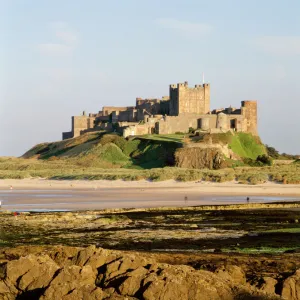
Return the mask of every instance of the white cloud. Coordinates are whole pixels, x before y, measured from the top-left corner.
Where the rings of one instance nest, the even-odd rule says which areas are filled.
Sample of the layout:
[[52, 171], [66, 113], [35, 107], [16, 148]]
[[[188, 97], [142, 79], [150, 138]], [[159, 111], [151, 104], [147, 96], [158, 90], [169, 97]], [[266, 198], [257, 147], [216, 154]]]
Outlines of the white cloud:
[[253, 42], [253, 44], [261, 50], [269, 54], [276, 55], [300, 55], [300, 36], [264, 36], [262, 37], [256, 38]]
[[55, 41], [40, 43], [38, 46], [39, 51], [43, 54], [46, 55], [55, 55], [53, 56], [67, 55], [71, 54], [74, 49], [77, 45], [78, 39], [77, 34], [71, 29], [67, 23], [63, 22], [52, 22], [54, 23], [50, 23], [50, 29], [52, 30], [55, 37]]
[[208, 33], [212, 32], [213, 28], [211, 25], [203, 23], [195, 23], [183, 21], [178, 20], [170, 18], [162, 18], [155, 20], [155, 22], [162, 27], [174, 30], [186, 36], [196, 36], [210, 34]]

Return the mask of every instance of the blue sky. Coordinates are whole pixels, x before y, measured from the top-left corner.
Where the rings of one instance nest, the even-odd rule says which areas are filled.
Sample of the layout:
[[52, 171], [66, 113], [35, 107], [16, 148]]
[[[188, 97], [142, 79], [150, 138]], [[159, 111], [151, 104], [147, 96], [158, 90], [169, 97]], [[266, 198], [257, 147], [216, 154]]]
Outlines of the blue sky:
[[207, 82], [211, 83], [211, 109], [232, 106], [239, 107], [242, 100], [258, 100], [259, 110], [259, 132], [263, 142], [274, 146], [282, 152], [300, 153], [299, 123], [300, 101], [300, 86], [298, 82], [300, 63], [300, 0], [251, 0], [172, 1], [166, 0], [118, 0], [105, 1], [99, 0], [56, 0], [42, 1], [0, 0], [0, 155], [20, 155], [37, 143], [61, 139], [61, 131], [70, 131], [72, 115], [80, 115], [82, 111], [97, 112], [105, 105], [134, 105], [136, 97], [157, 97], [168, 94], [168, 84], [187, 81], [191, 84], [201, 83], [203, 71]]

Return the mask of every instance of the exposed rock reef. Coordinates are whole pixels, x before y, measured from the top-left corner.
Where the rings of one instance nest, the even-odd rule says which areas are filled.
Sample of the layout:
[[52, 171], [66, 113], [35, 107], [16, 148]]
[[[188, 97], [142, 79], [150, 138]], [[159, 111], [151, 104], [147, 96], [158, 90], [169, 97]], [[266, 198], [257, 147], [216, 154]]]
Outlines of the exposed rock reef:
[[93, 246], [82, 248], [55, 246], [57, 247], [23, 247], [1, 250], [0, 281], [0, 300], [25, 299], [77, 299], [98, 299], [117, 300], [126, 299], [130, 300], [137, 299], [152, 300], [191, 299], [233, 299], [282, 299], [293, 300], [300, 299], [300, 269], [290, 275], [286, 275], [281, 282], [273, 278], [263, 276], [251, 282], [247, 279], [245, 271], [239, 266], [226, 263], [211, 271], [197, 269], [187, 265], [173, 265], [160, 262], [147, 254], [107, 250]]

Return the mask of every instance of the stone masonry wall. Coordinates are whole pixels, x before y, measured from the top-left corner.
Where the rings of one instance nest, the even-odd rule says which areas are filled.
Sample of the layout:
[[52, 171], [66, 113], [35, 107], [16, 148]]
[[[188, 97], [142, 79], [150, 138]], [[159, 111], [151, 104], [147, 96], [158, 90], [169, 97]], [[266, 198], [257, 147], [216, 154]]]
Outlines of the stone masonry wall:
[[205, 114], [210, 111], [210, 88], [209, 84], [197, 85], [193, 88], [189, 87], [187, 82], [183, 83], [180, 83], [176, 85], [170, 85], [170, 115], [175, 116], [185, 113]]
[[136, 108], [134, 107], [122, 107], [108, 106], [104, 106], [102, 112], [104, 116], [106, 116], [110, 115], [113, 111], [117, 111], [120, 112], [130, 110]]
[[80, 132], [94, 127], [94, 122], [95, 118], [94, 117], [80, 116], [73, 116], [72, 119], [72, 127], [73, 137], [76, 137], [80, 135]]
[[242, 101], [242, 115], [244, 116], [245, 120], [245, 122], [244, 131], [252, 133], [254, 135], [258, 135], [257, 128], [257, 101], [251, 101], [247, 100], [249, 101]]
[[164, 120], [159, 120], [156, 126], [156, 132], [159, 134], [170, 134], [178, 132], [184, 132], [184, 133], [188, 132], [190, 126], [191, 127], [195, 129], [198, 128], [198, 121], [199, 117], [198, 115], [188, 114], [184, 114], [186, 115], [174, 116], [166, 116]]
[[69, 132], [63, 132], [62, 134], [62, 138], [63, 140], [73, 138], [73, 132], [71, 131]]
[[154, 127], [149, 126], [149, 124], [140, 124], [133, 126], [129, 126], [125, 128], [124, 127], [123, 133], [123, 137], [125, 137], [125, 138], [129, 136], [142, 135], [154, 133]]

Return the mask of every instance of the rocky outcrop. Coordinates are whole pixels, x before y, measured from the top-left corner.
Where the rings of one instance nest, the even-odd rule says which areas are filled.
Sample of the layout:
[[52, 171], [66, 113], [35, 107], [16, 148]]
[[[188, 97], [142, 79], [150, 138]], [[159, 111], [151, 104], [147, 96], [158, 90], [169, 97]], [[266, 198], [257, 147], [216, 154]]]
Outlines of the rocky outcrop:
[[[72, 293], [74, 295], [94, 294], [102, 297], [103, 293], [101, 289], [97, 288], [95, 284], [96, 272], [89, 265], [81, 267], [74, 265], [62, 268], [52, 280], [40, 299], [46, 300], [55, 299], [77, 299], [72, 297]], [[94, 298], [97, 299], [97, 297]]]
[[289, 277], [284, 281], [283, 286], [282, 295], [284, 299], [295, 300], [296, 300], [300, 299], [300, 269], [296, 271], [294, 275]]
[[219, 169], [225, 166], [225, 157], [221, 150], [217, 148], [208, 148], [190, 147], [181, 148], [176, 150], [175, 155], [175, 161], [176, 167], [186, 168], [193, 169], [202, 169], [206, 168], [211, 169]]
[[276, 284], [277, 286], [278, 281], [276, 279], [269, 277], [263, 277], [262, 279], [262, 283], [260, 287], [260, 291], [261, 290], [269, 294], [275, 294]]
[[246, 277], [245, 273], [240, 267], [233, 265], [225, 265], [227, 266], [222, 266], [218, 268], [215, 272], [218, 276], [226, 280], [230, 280], [237, 284], [242, 284], [242, 285], [246, 284]]
[[213, 272], [202, 270], [195, 270], [192, 266], [182, 265], [172, 265], [164, 263], [159, 263], [153, 259], [133, 253], [126, 253], [98, 248], [92, 246], [84, 249], [80, 248], [62, 247], [58, 250], [52, 251], [47, 248], [47, 253], [36, 253], [6, 261], [0, 265], [0, 300], [27, 299], [37, 299], [50, 300], [55, 299], [74, 300], [81, 299], [132, 300], [136, 299], [153, 300], [169, 300], [178, 299], [182, 300], [205, 299], [223, 300], [248, 299], [299, 299], [300, 285], [300, 270], [283, 282], [282, 297], [275, 294], [276, 279], [264, 277], [260, 287], [247, 283], [245, 272], [238, 266], [227, 264], [219, 267]]

